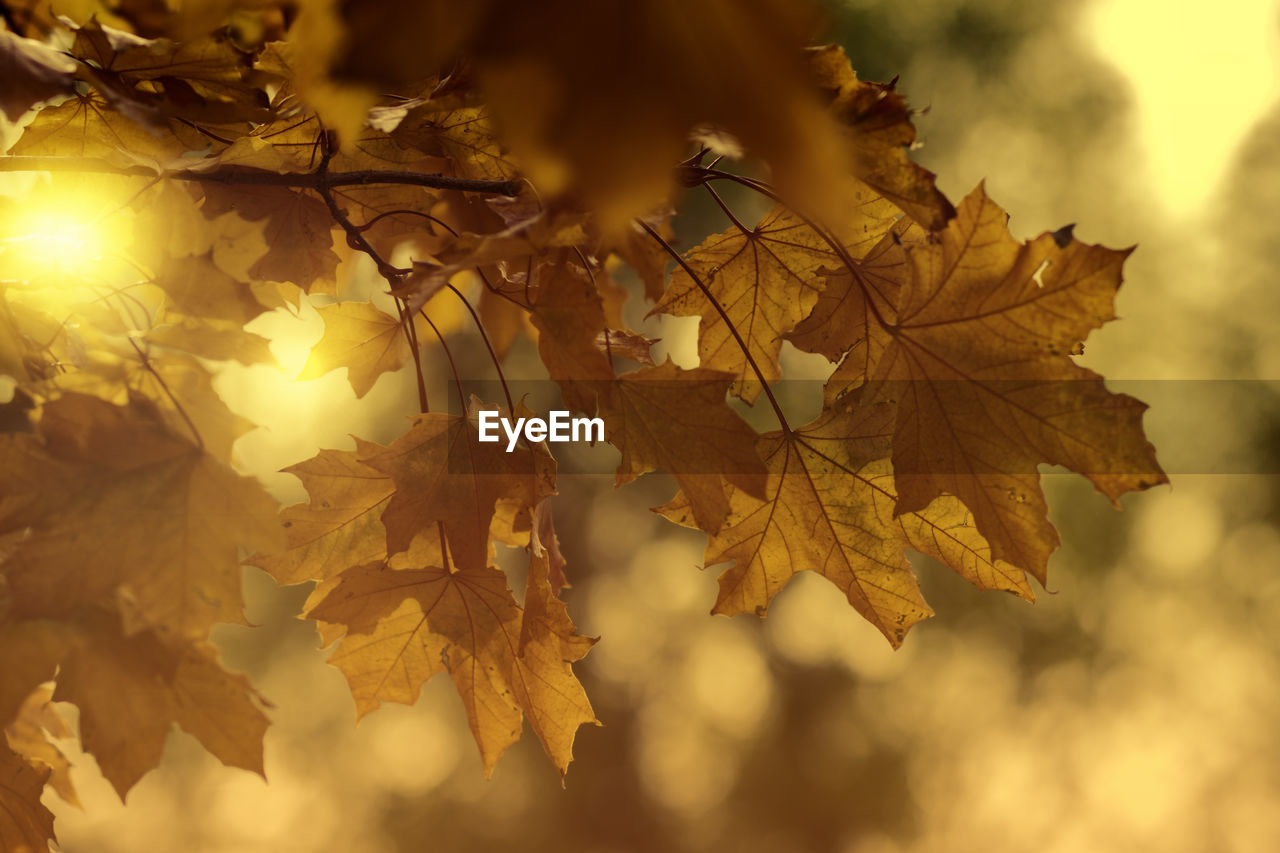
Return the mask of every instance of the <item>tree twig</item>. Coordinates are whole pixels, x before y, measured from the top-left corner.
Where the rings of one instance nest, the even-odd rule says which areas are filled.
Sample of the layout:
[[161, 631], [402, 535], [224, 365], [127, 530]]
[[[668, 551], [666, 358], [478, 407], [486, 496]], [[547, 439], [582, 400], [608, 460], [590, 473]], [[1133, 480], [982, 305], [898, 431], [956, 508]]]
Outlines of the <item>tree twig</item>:
[[[361, 186], [387, 184], [420, 186], [428, 188], [509, 196], [516, 196], [525, 183], [520, 180], [486, 180], [400, 170], [361, 170], [342, 172], [327, 172], [323, 180], [319, 172], [284, 173], [244, 166], [229, 165], [205, 169], [193, 168], [170, 170], [159, 173], [162, 178], [189, 182], [318, 189], [322, 181], [330, 187]], [[100, 158], [25, 156], [0, 156], [0, 172], [25, 172], [38, 171], [107, 174], [128, 177], [157, 177], [156, 170], [142, 166], [120, 166]]]

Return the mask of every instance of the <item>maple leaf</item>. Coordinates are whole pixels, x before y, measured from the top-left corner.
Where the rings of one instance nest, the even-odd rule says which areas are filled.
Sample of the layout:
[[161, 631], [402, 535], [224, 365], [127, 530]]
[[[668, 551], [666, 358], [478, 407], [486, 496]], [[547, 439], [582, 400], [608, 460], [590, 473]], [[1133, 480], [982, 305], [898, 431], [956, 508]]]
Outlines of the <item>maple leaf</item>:
[[652, 346], [661, 340], [646, 337], [638, 333], [613, 329], [606, 329], [598, 333], [594, 342], [597, 349], [608, 356], [616, 356], [640, 363], [650, 367], [656, 366], [651, 353]]
[[256, 299], [248, 284], [229, 275], [217, 266], [210, 253], [196, 258], [169, 259], [155, 274], [154, 283], [163, 290], [178, 311], [191, 316], [229, 321], [242, 325], [265, 311], [265, 307]]
[[404, 335], [405, 326], [398, 320], [370, 303], [355, 301], [321, 306], [317, 310], [326, 325], [324, 335], [315, 346], [297, 379], [301, 381], [314, 379], [342, 366], [348, 367], [348, 381], [358, 399], [367, 394], [381, 375], [401, 368], [411, 356], [411, 349]]
[[910, 160], [907, 153], [915, 145], [916, 135], [905, 100], [893, 87], [858, 80], [841, 46], [828, 45], [810, 49], [811, 68], [819, 86], [831, 94], [830, 111], [848, 131], [847, 139], [852, 172], [881, 195], [893, 202], [915, 220], [930, 230], [940, 229], [955, 214], [952, 205], [936, 186], [933, 174]]
[[149, 126], [113, 109], [108, 101], [95, 92], [71, 98], [60, 104], [42, 109], [10, 149], [10, 153], [16, 155], [120, 158], [119, 152], [162, 160], [178, 157], [186, 146], [171, 135], [155, 133]]
[[[759, 436], [758, 447], [770, 474], [762, 497], [730, 485], [725, 488], [730, 511], [722, 527], [709, 535], [705, 565], [733, 562], [719, 577], [720, 591], [712, 613], [764, 615], [774, 596], [800, 571], [814, 571], [837, 585], [855, 608], [897, 648], [912, 625], [931, 614], [903, 552], [908, 548], [933, 556], [981, 588], [1008, 590], [1028, 599], [1033, 596], [1021, 570], [996, 558], [963, 506], [953, 498], [942, 498], [917, 512], [897, 513], [893, 471], [884, 457], [887, 420], [893, 415], [891, 407], [847, 408], [842, 412], [827, 412], [810, 425], [790, 433], [776, 431]], [[683, 493], [655, 511], [684, 526], [699, 527], [689, 497]]]
[[[901, 247], [903, 242], [924, 240], [924, 232], [917, 225], [905, 228], [896, 223], [866, 255], [834, 269], [823, 268], [821, 272], [827, 282], [809, 315], [784, 337], [799, 349], [824, 355], [833, 362], [839, 362], [852, 347], [851, 343], [868, 339], [870, 325], [876, 323], [897, 304], [906, 259]], [[850, 360], [841, 365], [842, 375], [865, 371], [865, 361], [859, 362], [857, 356], [872, 357], [864, 347], [846, 357]]]
[[172, 436], [142, 404], [118, 407], [88, 396], [68, 394], [44, 406], [40, 426], [43, 442], [30, 435], [0, 436], [0, 455], [7, 473], [0, 510], [0, 533], [27, 530], [17, 550], [2, 566], [13, 608], [29, 617], [61, 618], [108, 602], [120, 607], [130, 631], [151, 627], [185, 637], [205, 637], [213, 622], [243, 622], [238, 545], [270, 551], [280, 533], [272, 520], [276, 506], [256, 482], [241, 477], [190, 444]]
[[205, 641], [166, 637], [149, 630], [125, 634], [118, 619], [99, 608], [54, 619], [26, 613], [0, 623], [0, 659], [7, 673], [0, 699], [36, 689], [58, 671], [53, 701], [71, 701], [80, 708], [80, 733], [85, 749], [94, 754], [103, 772], [122, 797], [149, 770], [159, 763], [170, 728], [176, 722], [223, 762], [262, 774], [262, 738], [268, 722], [259, 705], [261, 701], [243, 676], [227, 673], [218, 662], [216, 652]]
[[25, 112], [38, 103], [70, 92], [76, 65], [69, 57], [35, 40], [22, 37], [0, 28], [0, 77], [6, 81], [0, 92], [0, 108], [11, 122], [17, 122]]
[[444, 110], [428, 101], [411, 109], [392, 133], [392, 139], [423, 152], [447, 157], [453, 162], [456, 173], [463, 176], [483, 179], [502, 180], [514, 177], [518, 172], [502, 148], [491, 125], [486, 106], [468, 106]]
[[[655, 302], [661, 299], [667, 285], [666, 269], [670, 262], [670, 257], [663, 247], [643, 230], [638, 223], [633, 222], [627, 230], [620, 235], [600, 235], [600, 246], [595, 253], [602, 258], [611, 253], [617, 255], [633, 268], [643, 283], [645, 298]], [[660, 236], [669, 242], [673, 236], [669, 220], [674, 211], [664, 210], [661, 215], [645, 217], [644, 221]]]
[[357, 439], [357, 451], [322, 450], [314, 457], [284, 469], [301, 480], [310, 497], [309, 503], [283, 508], [280, 518], [286, 530], [286, 549], [279, 554], [258, 553], [246, 561], [267, 571], [281, 584], [293, 584], [311, 580], [328, 580], [347, 568], [384, 558], [386, 554], [386, 536], [380, 517], [395, 490], [391, 477], [360, 460], [383, 451], [382, 446]]
[[158, 765], [171, 727], [176, 723], [225, 764], [263, 774], [262, 741], [269, 722], [259, 706], [260, 699], [243, 676], [226, 672], [218, 662], [215, 650], [202, 642], [174, 650], [150, 632], [128, 635], [100, 620], [82, 620], [69, 631], [71, 650], [61, 664], [54, 700], [74, 702], [80, 709], [80, 733], [85, 749], [94, 755], [103, 773], [122, 798], [146, 772]]
[[[604, 232], [622, 233], [629, 218], [653, 207], [672, 189], [672, 164], [680, 160], [691, 129], [708, 122], [737, 134], [749, 148], [783, 167], [800, 167], [830, 148], [832, 132], [809, 88], [801, 49], [814, 24], [809, 5], [771, 0], [710, 0], [694, 7], [668, 0], [634, 6], [585, 4], [569, 0], [541, 4], [536, 11], [512, 0], [489, 0], [469, 6], [465, 14], [436, 0], [414, 6], [411, 18], [389, 31], [385, 23], [391, 15], [402, 21], [406, 8], [384, 0], [342, 10], [342, 20], [313, 17], [316, 48], [331, 53], [330, 77], [347, 82], [360, 82], [381, 91], [442, 72], [459, 54], [466, 54], [490, 115], [524, 171], [545, 193], [584, 198], [587, 207], [600, 213]], [[644, 67], [646, 74], [617, 74], [618, 69]], [[332, 37], [338, 28], [347, 30], [345, 41]], [[345, 123], [337, 114], [331, 124]]]
[[[144, 38], [91, 20], [76, 28], [72, 53], [93, 63], [92, 78], [101, 84], [108, 81], [108, 91], [118, 96], [135, 99], [151, 106], [194, 121], [212, 118], [216, 121], [227, 121], [231, 117], [263, 121], [270, 117], [265, 91], [247, 83], [251, 66], [250, 58], [224, 38], [209, 37], [180, 41]], [[238, 106], [241, 112], [226, 110], [216, 117], [208, 115], [208, 102]], [[146, 82], [157, 84], [145, 89], [139, 85]]]
[[166, 311], [163, 324], [155, 326], [146, 333], [145, 339], [160, 346], [183, 351], [211, 360], [234, 360], [245, 365], [263, 364], [278, 366], [277, 360], [271, 352], [268, 339], [244, 330], [241, 324], [208, 318], [194, 318]]
[[443, 533], [452, 563], [462, 569], [482, 569], [487, 563], [489, 528], [499, 499], [515, 501], [528, 513], [545, 497], [554, 493], [555, 463], [542, 445], [537, 450], [525, 446], [508, 453], [500, 442], [480, 442], [477, 424], [469, 417], [432, 413], [415, 416], [409, 431], [379, 453], [361, 459], [366, 465], [391, 476], [396, 490], [381, 518], [386, 530], [387, 553], [394, 554], [406, 550], [419, 532], [438, 527]]
[[756, 434], [727, 403], [725, 397], [733, 376], [705, 368], [685, 370], [668, 360], [661, 365], [624, 374], [612, 388], [602, 409], [608, 439], [622, 454], [614, 485], [629, 483], [647, 471], [662, 469], [674, 476], [688, 498], [699, 527], [713, 532], [719, 529], [730, 509], [722, 483], [724, 479], [754, 496], [764, 495], [766, 469], [755, 450]]
[[13, 751], [0, 744], [0, 848], [9, 853], [37, 853], [48, 849], [48, 843], [54, 840], [53, 815], [39, 800], [50, 770], [38, 770]]
[[[728, 371], [736, 376], [734, 392], [750, 403], [762, 391], [752, 361], [765, 381], [772, 382], [782, 375], [778, 359], [784, 337], [813, 310], [825, 284], [818, 270], [842, 263], [832, 246], [802, 218], [781, 205], [769, 212], [751, 231], [736, 227], [712, 236], [685, 255], [685, 264], [674, 271], [667, 291], [651, 312], [700, 317], [698, 346], [701, 366]], [[889, 203], [863, 188], [836, 234], [849, 258], [859, 259], [891, 225], [900, 212]]]
[[[881, 276], [897, 275], [900, 289], [895, 310], [880, 322], [854, 326], [829, 352], [841, 346], [852, 350], [829, 382], [829, 397], [855, 387], [861, 401], [893, 400], [897, 409], [892, 455], [900, 513], [918, 510], [943, 493], [953, 494], [972, 510], [996, 556], [1022, 567], [1044, 582], [1048, 556], [1059, 541], [1048, 516], [1035, 465], [1047, 461], [1087, 475], [1113, 502], [1124, 492], [1167, 482], [1140, 427], [1145, 405], [1126, 395], [1108, 392], [1100, 376], [1075, 364], [1069, 355], [1091, 331], [1114, 317], [1113, 301], [1128, 252], [1081, 244], [1065, 232], [1048, 233], [1022, 244], [1009, 235], [1006, 215], [979, 187], [963, 201], [955, 219], [935, 237], [902, 246], [906, 262], [881, 266]], [[844, 287], [857, 275], [849, 272]]]
[[252, 222], [261, 222], [267, 250], [248, 270], [254, 278], [293, 283], [307, 291], [320, 282], [333, 282], [340, 258], [334, 251], [331, 230], [334, 226], [330, 213], [322, 202], [303, 191], [274, 186], [225, 186], [205, 184], [205, 215], [212, 219], [231, 211]]
[[501, 571], [490, 566], [450, 570], [434, 566], [393, 569], [379, 562], [345, 571], [334, 589], [307, 614], [322, 621], [345, 625], [348, 633], [329, 661], [345, 673], [361, 716], [389, 701], [413, 704], [426, 680], [438, 672], [449, 672], [466, 708], [469, 722], [489, 776], [502, 752], [520, 737], [522, 717], [527, 717], [562, 776], [571, 762], [573, 737], [579, 725], [597, 722], [585, 694], [570, 665], [584, 656], [594, 641], [576, 634], [549, 583], [546, 553], [530, 559], [533, 619], [516, 602]]
[[183, 353], [171, 352], [155, 359], [131, 349], [121, 355], [98, 353], [82, 369], [53, 376], [43, 390], [51, 397], [67, 392], [94, 396], [104, 401], [122, 405], [134, 400], [144, 400], [157, 411], [172, 432], [190, 436], [209, 454], [224, 462], [229, 462], [234, 441], [256, 426], [252, 422], [232, 412], [214, 388], [212, 373], [194, 358]]
[[594, 415], [597, 406], [596, 395], [602, 383], [607, 383], [614, 375], [608, 356], [596, 344], [597, 336], [607, 329], [604, 308], [593, 275], [579, 263], [571, 262], [567, 253], [562, 253], [555, 263], [540, 267], [539, 284], [532, 311], [532, 323], [538, 331], [538, 348], [540, 356], [552, 379], [560, 385], [565, 403], [572, 409]]

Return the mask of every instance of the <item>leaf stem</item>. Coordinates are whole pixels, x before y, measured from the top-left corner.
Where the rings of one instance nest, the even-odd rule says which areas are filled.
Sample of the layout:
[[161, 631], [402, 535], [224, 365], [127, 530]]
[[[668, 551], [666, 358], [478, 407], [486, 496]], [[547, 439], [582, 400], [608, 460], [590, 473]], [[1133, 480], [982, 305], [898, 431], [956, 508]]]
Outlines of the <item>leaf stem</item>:
[[[333, 219], [346, 233], [348, 245], [354, 250], [362, 252], [373, 260], [379, 273], [393, 290], [411, 272], [393, 266], [385, 260], [366, 238], [363, 233], [339, 207], [333, 194], [328, 167], [332, 154], [332, 142], [328, 133], [322, 133], [320, 137], [322, 152], [321, 161], [313, 175], [317, 180], [312, 189], [319, 194], [324, 201]], [[429, 404], [415, 327], [411, 316], [406, 309], [405, 301], [398, 297], [394, 297], [400, 321], [415, 367], [417, 390], [420, 412], [429, 412]]]
[[821, 238], [833, 251], [848, 270], [862, 292], [865, 302], [878, 323], [887, 331], [894, 333], [898, 328], [896, 324], [889, 323], [880, 312], [870, 291], [858, 270], [858, 266], [843, 245], [824, 229], [803, 213], [792, 206], [767, 184], [758, 180], [708, 167], [687, 167], [681, 167], [691, 172], [699, 173], [713, 179], [727, 180], [744, 186], [786, 207]]
[[793, 431], [770, 386], [740, 333], [719, 302], [699, 276], [679, 253], [647, 223], [637, 219], [636, 221], [645, 232], [661, 246], [692, 279], [719, 314], [742, 351], [747, 362], [759, 380], [784, 434], [791, 436]]
[[501, 363], [477, 312], [463, 293], [456, 288], [452, 283], [446, 282], [445, 286], [457, 296], [469, 313], [487, 349], [496, 371], [504, 393], [510, 411], [514, 412], [514, 404]]
[[165, 394], [172, 403], [194, 437], [200, 450], [204, 452], [205, 446], [202, 437], [193, 421], [185, 409], [169, 387], [167, 383], [154, 368], [146, 354], [131, 335], [127, 340], [139, 356], [143, 366], [156, 380]]
[[449, 362], [459, 396], [460, 406], [464, 415], [468, 414], [468, 408], [465, 394], [456, 364], [445, 338], [426, 313], [424, 308], [420, 308], [418, 312], [423, 318], [435, 334]]
[[715, 201], [724, 213], [739, 230], [742, 233], [749, 238], [753, 237], [755, 233], [752, 229], [748, 229], [737, 217], [710, 183], [704, 183], [703, 186]]

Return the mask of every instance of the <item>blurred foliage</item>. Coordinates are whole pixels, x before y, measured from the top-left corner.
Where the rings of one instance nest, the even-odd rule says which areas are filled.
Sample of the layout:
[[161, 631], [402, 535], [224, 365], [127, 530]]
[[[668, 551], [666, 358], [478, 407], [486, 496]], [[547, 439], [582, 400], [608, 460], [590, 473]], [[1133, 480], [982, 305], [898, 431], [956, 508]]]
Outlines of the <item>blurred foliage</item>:
[[[667, 499], [673, 484], [656, 476], [620, 493], [603, 477], [564, 478], [557, 514], [571, 571], [570, 608], [585, 634], [605, 634], [581, 671], [605, 728], [583, 730], [565, 791], [531, 739], [524, 739], [485, 783], [460, 706], [447, 683], [431, 682], [416, 707], [386, 707], [353, 729], [350, 699], [339, 673], [325, 666], [312, 628], [294, 619], [304, 595], [249, 569], [252, 629], [226, 626], [218, 636], [230, 666], [244, 668], [276, 706], [266, 752], [269, 783], [219, 765], [184, 735], [172, 738], [165, 763], [120, 805], [87, 756], [72, 756], [84, 812], [50, 801], [67, 851], [361, 851], [365, 850], [798, 851], [1255, 851], [1280, 838], [1280, 740], [1272, 718], [1280, 700], [1280, 491], [1273, 476], [1215, 473], [1232, 448], [1264, 470], [1278, 470], [1280, 343], [1272, 218], [1280, 202], [1280, 111], [1258, 121], [1202, 211], [1170, 211], [1144, 168], [1145, 139], [1133, 86], [1094, 42], [1089, 16], [1097, 4], [855, 0], [832, 9], [834, 33], [869, 80], [897, 76], [914, 104], [925, 104], [922, 157], [956, 197], [983, 177], [1021, 235], [1079, 220], [1082, 238], [1119, 246], [1138, 242], [1119, 307], [1125, 322], [1092, 340], [1084, 362], [1122, 377], [1171, 383], [1145, 421], [1170, 466], [1174, 483], [1117, 514], [1079, 478], [1049, 478], [1050, 504], [1066, 545], [1052, 561], [1051, 587], [1033, 609], [1013, 597], [981, 592], [921, 561], [923, 590], [939, 613], [895, 652], [827, 584], [803, 577], [783, 594], [767, 620], [711, 618], [715, 578], [699, 571], [699, 536], [636, 512]], [[304, 425], [319, 445], [346, 433], [336, 405]], [[266, 472], [290, 461], [264, 438], [241, 455]], [[687, 321], [650, 325], [673, 351], [689, 344]], [[706, 231], [713, 209], [693, 204], [680, 233]], [[1229, 407], [1194, 379], [1233, 379]], [[1211, 120], [1188, 106], [1186, 134], [1212, 133]], [[1129, 51], [1160, 50], [1134, 32]], [[458, 358], [479, 365], [483, 353], [463, 351]]]

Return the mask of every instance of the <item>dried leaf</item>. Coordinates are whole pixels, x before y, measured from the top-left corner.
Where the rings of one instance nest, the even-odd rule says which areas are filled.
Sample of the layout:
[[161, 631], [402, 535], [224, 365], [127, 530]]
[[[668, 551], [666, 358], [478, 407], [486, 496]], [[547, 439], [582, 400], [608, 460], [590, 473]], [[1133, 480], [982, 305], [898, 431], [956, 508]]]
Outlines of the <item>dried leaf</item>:
[[1007, 215], [979, 188], [969, 195], [950, 224], [934, 238], [902, 247], [907, 262], [880, 267], [883, 275], [896, 275], [900, 291], [895, 312], [865, 328], [854, 326], [840, 343], [851, 350], [828, 384], [829, 397], [857, 388], [860, 401], [892, 401], [897, 410], [892, 453], [900, 514], [921, 509], [943, 493], [957, 496], [972, 512], [997, 557], [1025, 569], [1044, 583], [1048, 556], [1058, 543], [1039, 484], [1038, 464], [1047, 461], [1087, 475], [1113, 502], [1124, 492], [1167, 482], [1140, 427], [1145, 405], [1128, 396], [1107, 391], [1100, 376], [1075, 364], [1069, 355], [1088, 333], [1114, 317], [1113, 302], [1127, 253], [1046, 234], [1023, 244], [1008, 234]]
[[703, 368], [684, 370], [668, 360], [660, 366], [638, 370], [619, 377], [603, 409], [607, 438], [622, 454], [615, 485], [629, 483], [647, 471], [662, 470], [674, 476], [688, 498], [699, 527], [710, 532], [719, 530], [730, 510], [723, 483], [727, 481], [757, 497], [764, 495], [766, 469], [756, 451], [756, 433], [726, 403], [726, 393], [732, 381], [731, 375]]
[[405, 338], [403, 325], [395, 318], [368, 302], [343, 302], [319, 307], [318, 312], [326, 324], [324, 336], [314, 348], [297, 379], [303, 381], [317, 378], [343, 366], [347, 366], [349, 382], [358, 399], [368, 393], [381, 375], [401, 368], [410, 357], [411, 349]]
[[3, 565], [13, 611], [27, 618], [73, 618], [77, 612], [107, 604], [121, 608], [129, 632], [151, 628], [176, 637], [203, 638], [215, 622], [243, 622], [238, 546], [270, 550], [280, 533], [274, 523], [275, 504], [255, 481], [241, 477], [185, 441], [174, 437], [140, 406], [117, 407], [88, 396], [68, 394], [45, 406], [40, 423], [43, 442], [30, 435], [0, 436], [0, 455], [6, 471], [28, 473], [7, 476], [0, 513], [0, 533], [29, 529], [17, 550]]
[[576, 634], [566, 616], [548, 600], [546, 556], [533, 558], [530, 571], [535, 580], [535, 620], [522, 647], [521, 638], [527, 616], [516, 603], [502, 572], [488, 565], [451, 571], [437, 566], [396, 570], [377, 563], [347, 570], [334, 589], [307, 614], [323, 621], [345, 625], [348, 633], [329, 661], [346, 674], [361, 717], [385, 701], [413, 704], [426, 680], [440, 671], [449, 673], [466, 707], [468, 718], [488, 775], [504, 750], [520, 738], [523, 717], [527, 716], [562, 775], [572, 759], [572, 741], [579, 725], [597, 722], [583, 690], [569, 665], [585, 655], [593, 641]]
[[416, 416], [409, 431], [379, 453], [361, 459], [368, 466], [392, 476], [396, 490], [381, 518], [387, 533], [387, 553], [394, 554], [407, 549], [418, 533], [440, 526], [446, 538], [451, 564], [461, 569], [481, 569], [488, 564], [489, 529], [498, 499], [512, 500], [529, 512], [545, 497], [554, 493], [555, 464], [544, 447], [537, 451], [523, 445], [508, 454], [503, 442], [480, 442], [477, 424], [471, 418], [432, 413]]
[[49, 842], [54, 840], [53, 815], [41, 802], [40, 798], [49, 772], [47, 768], [38, 770], [13, 751], [0, 744], [0, 848], [8, 853], [42, 853], [47, 850]]
[[[690, 270], [678, 266], [662, 299], [651, 311], [683, 316], [699, 316], [699, 354], [701, 366], [731, 372], [735, 377], [734, 393], [751, 403], [763, 390], [751, 362], [757, 366], [765, 381], [772, 382], [781, 376], [778, 356], [784, 339], [814, 308], [826, 282], [818, 271], [842, 264], [833, 246], [798, 215], [778, 206], [749, 231], [735, 227], [712, 236], [684, 256]], [[893, 223], [897, 210], [875, 194], [863, 188], [833, 237], [848, 257], [855, 260], [867, 252]]]
[[270, 573], [280, 585], [332, 578], [347, 568], [386, 558], [386, 536], [380, 518], [394, 491], [391, 477], [365, 464], [361, 459], [382, 451], [382, 446], [357, 440], [357, 451], [322, 450], [315, 457], [284, 469], [301, 480], [310, 497], [310, 503], [287, 507], [280, 512], [287, 542], [285, 552], [277, 554], [256, 554], [247, 561]]

